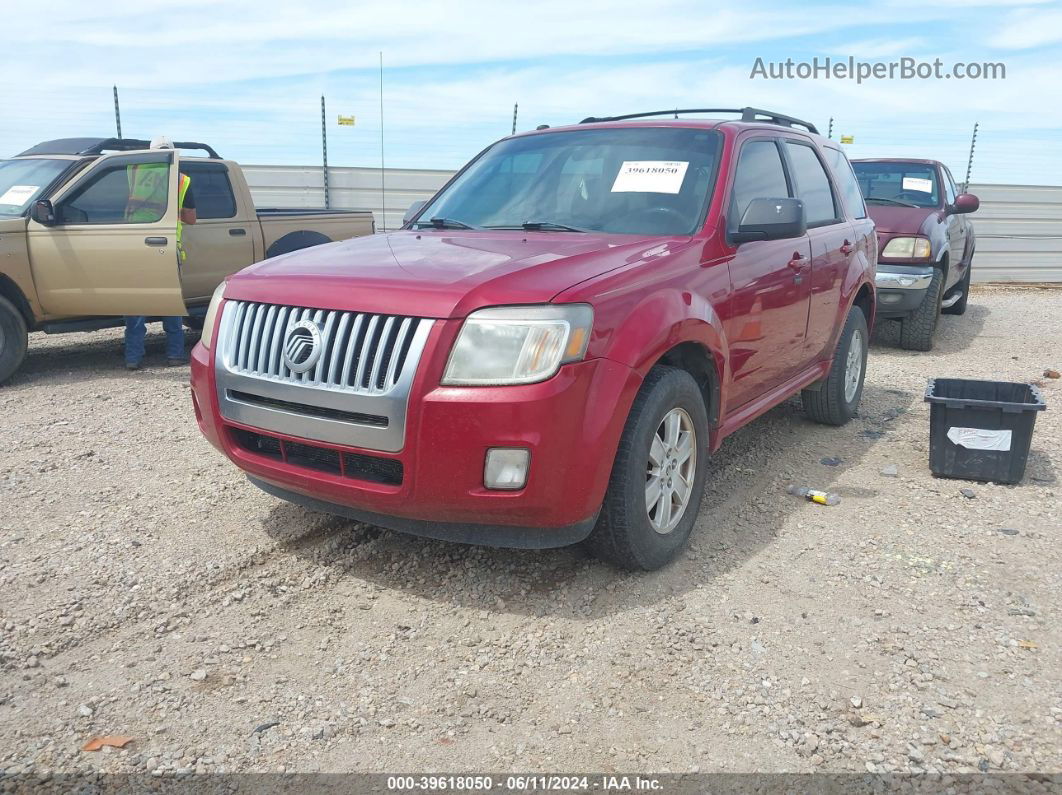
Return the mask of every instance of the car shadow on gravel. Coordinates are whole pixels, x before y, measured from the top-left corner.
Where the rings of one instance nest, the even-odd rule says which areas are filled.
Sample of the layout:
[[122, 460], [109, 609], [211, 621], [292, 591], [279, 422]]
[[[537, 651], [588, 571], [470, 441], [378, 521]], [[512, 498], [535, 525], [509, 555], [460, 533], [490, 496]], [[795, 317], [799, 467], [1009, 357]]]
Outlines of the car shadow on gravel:
[[[980, 335], [987, 319], [991, 313], [989, 307], [974, 303], [977, 297], [975, 292], [965, 314], [960, 316], [942, 314], [934, 338], [933, 354], [958, 354], [967, 349], [973, 340]], [[902, 351], [899, 344], [900, 332], [900, 322], [888, 319], [882, 319], [877, 321], [871, 343], [879, 350], [891, 348], [910, 356], [927, 355], [916, 351]]]
[[[653, 573], [628, 573], [591, 558], [581, 546], [547, 550], [515, 550], [463, 545], [415, 537], [313, 512], [278, 500], [264, 521], [264, 530], [288, 553], [340, 570], [337, 576], [430, 600], [502, 614], [562, 617], [585, 620], [654, 605], [710, 583], [745, 563], [773, 541], [789, 514], [806, 507], [803, 501], [784, 492], [791, 481], [828, 490], [875, 446], [892, 442], [890, 425], [919, 401], [922, 395], [866, 384], [860, 416], [842, 428], [827, 428], [805, 419], [798, 398], [786, 402], [727, 439], [710, 461], [705, 498], [687, 551], [668, 567]], [[838, 487], [842, 500], [868, 501], [878, 494], [875, 490]]]
[[[55, 339], [43, 334], [33, 334], [23, 366], [3, 385], [6, 390], [43, 383], [52, 386], [91, 381], [101, 378], [125, 374], [123, 337], [115, 330], [108, 334], [92, 332], [63, 335], [63, 343], [40, 345], [39, 340]], [[167, 367], [165, 353], [165, 334], [148, 332], [145, 341], [145, 356], [143, 368], [139, 371], [128, 373], [129, 377], [168, 377], [180, 373], [183, 380], [188, 380], [188, 367]], [[185, 329], [186, 356], [199, 339], [199, 333]]]

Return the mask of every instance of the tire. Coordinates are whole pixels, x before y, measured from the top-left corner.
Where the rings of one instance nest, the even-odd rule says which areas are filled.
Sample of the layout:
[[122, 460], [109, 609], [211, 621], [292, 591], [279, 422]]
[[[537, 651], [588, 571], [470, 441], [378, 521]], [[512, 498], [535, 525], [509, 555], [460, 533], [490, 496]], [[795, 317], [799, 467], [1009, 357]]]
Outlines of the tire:
[[931, 283], [919, 307], [901, 320], [900, 345], [904, 350], [929, 351], [933, 346], [933, 339], [939, 319], [943, 294], [944, 272], [935, 268]]
[[806, 389], [802, 391], [801, 397], [804, 410], [808, 417], [818, 423], [835, 426], [844, 425], [856, 415], [863, 390], [869, 346], [869, 335], [866, 319], [860, 307], [853, 306], [850, 310], [836, 347], [828, 376], [817, 389]]
[[[623, 569], [652, 571], [670, 563], [684, 546], [694, 525], [703, 496], [708, 449], [708, 418], [703, 396], [694, 378], [686, 371], [666, 366], [657, 366], [651, 370], [642, 385], [632, 407], [620, 441], [599, 519], [586, 543], [594, 555]], [[678, 448], [684, 447], [690, 451], [687, 458], [671, 456], [667, 430], [677, 425], [680, 431]], [[649, 508], [647, 496], [654, 476], [660, 490], [657, 501]], [[688, 484], [684, 503], [681, 489], [668, 486], [678, 483]], [[672, 506], [680, 512], [676, 515], [663, 513]], [[660, 475], [650, 474], [654, 468]]]
[[4, 383], [21, 365], [25, 357], [28, 345], [28, 332], [25, 320], [15, 305], [0, 295], [0, 384]]
[[949, 307], [942, 309], [942, 313], [952, 315], [961, 315], [965, 314], [967, 307], [970, 289], [972, 266], [972, 261], [968, 266], [963, 278], [957, 288], [961, 290], [962, 294], [959, 300], [954, 304]]

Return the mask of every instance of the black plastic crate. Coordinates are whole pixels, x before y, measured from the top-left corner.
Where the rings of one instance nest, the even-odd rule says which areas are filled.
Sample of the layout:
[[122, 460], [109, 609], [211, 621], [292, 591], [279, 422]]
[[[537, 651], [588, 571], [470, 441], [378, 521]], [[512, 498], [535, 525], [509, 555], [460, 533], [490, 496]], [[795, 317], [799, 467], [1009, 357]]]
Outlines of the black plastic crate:
[[1017, 483], [1024, 477], [1037, 412], [1045, 410], [1046, 405], [1039, 389], [1031, 384], [944, 378], [928, 380], [924, 401], [931, 403], [929, 467], [935, 476], [1004, 483]]

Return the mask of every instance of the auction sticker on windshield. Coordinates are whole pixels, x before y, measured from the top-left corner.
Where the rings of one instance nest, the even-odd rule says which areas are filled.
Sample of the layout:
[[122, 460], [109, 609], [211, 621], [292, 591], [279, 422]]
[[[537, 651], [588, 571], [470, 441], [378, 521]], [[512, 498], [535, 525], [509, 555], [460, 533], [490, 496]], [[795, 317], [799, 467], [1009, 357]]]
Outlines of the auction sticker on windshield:
[[689, 164], [682, 161], [623, 161], [611, 190], [613, 192], [639, 192], [677, 194], [680, 189]]
[[932, 180], [923, 178], [908, 177], [904, 177], [902, 181], [903, 190], [909, 190], [928, 193], [932, 193], [933, 189]]
[[40, 186], [26, 185], [15, 185], [10, 188], [0, 196], [0, 205], [11, 205], [20, 206], [30, 199], [36, 192]]

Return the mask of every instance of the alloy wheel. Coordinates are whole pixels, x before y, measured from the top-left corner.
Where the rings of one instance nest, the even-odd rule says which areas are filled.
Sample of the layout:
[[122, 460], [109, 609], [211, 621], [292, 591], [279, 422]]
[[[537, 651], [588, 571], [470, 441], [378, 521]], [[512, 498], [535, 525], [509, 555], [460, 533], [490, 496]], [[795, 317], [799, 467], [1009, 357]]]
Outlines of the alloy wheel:
[[646, 469], [645, 502], [649, 521], [655, 532], [663, 535], [672, 532], [679, 523], [691, 499], [697, 464], [697, 443], [696, 432], [691, 416], [683, 408], [674, 408], [663, 417], [652, 439]]

